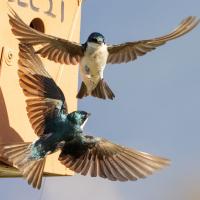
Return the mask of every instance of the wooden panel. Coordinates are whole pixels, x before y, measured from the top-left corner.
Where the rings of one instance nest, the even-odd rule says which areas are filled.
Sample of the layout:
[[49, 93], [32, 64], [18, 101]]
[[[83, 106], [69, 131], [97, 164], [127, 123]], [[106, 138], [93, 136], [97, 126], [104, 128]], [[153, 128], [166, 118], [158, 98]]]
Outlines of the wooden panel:
[[[75, 14], [78, 9], [78, 1], [72, 0], [48, 0], [44, 1], [38, 0], [31, 1], [27, 0], [7, 0], [9, 1], [1, 0], [0, 5], [0, 19], [2, 27], [0, 33], [0, 49], [4, 48], [0, 69], [0, 116], [0, 144], [13, 143], [21, 141], [32, 141], [38, 138], [34, 133], [29, 122], [26, 112], [25, 98], [19, 85], [17, 72], [18, 66], [17, 67], [18, 51], [18, 41], [12, 33], [10, 29], [11, 28], [8, 22], [8, 6], [8, 1], [10, 5], [28, 25], [35, 18], [39, 18], [44, 22], [45, 33], [59, 36], [67, 39], [71, 33], [72, 24], [76, 23], [71, 39], [74, 41], [79, 41], [80, 33], [80, 11], [78, 14], [78, 18], [74, 22]], [[76, 96], [78, 84], [78, 66], [66, 66], [62, 67], [60, 64], [56, 64], [45, 59], [43, 59], [47, 70], [58, 83], [65, 95], [67, 102], [69, 111], [73, 111], [77, 109], [77, 101]], [[58, 153], [48, 156], [47, 162], [45, 168], [45, 173], [64, 175], [72, 175], [72, 172], [59, 163], [58, 159]], [[2, 168], [4, 172], [0, 172], [0, 176], [12, 176], [13, 173], [12, 168], [6, 175], [4, 166]]]

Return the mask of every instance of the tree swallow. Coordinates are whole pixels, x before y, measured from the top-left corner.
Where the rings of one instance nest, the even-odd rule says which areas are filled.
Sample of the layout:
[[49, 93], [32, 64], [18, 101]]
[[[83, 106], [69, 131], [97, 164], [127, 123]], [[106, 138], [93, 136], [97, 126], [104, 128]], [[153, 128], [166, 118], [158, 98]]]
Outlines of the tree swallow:
[[39, 189], [41, 186], [46, 157], [58, 150], [62, 150], [58, 159], [68, 168], [84, 176], [88, 174], [93, 177], [97, 176], [114, 181], [121, 181], [136, 180], [147, 176], [169, 164], [169, 160], [115, 144], [103, 138], [90, 136], [84, 133], [83, 128], [90, 114], [84, 111], [75, 111], [71, 113], [67, 113], [67, 107], [64, 95], [60, 89], [45, 69], [41, 60], [38, 55], [34, 53], [34, 48], [26, 44], [19, 44], [19, 68], [18, 72], [20, 85], [27, 99], [27, 113], [31, 124], [35, 133], [40, 138], [31, 143], [27, 142], [3, 146], [3, 150], [2, 155], [16, 167], [33, 187]]
[[82, 98], [89, 95], [100, 98], [105, 99], [113, 99], [115, 95], [104, 80], [103, 78], [103, 74], [106, 64], [117, 64], [125, 62], [126, 63], [135, 60], [138, 56], [142, 56], [148, 52], [153, 50], [157, 47], [164, 44], [168, 41], [172, 40], [181, 36], [187, 33], [197, 26], [200, 20], [193, 16], [190, 16], [183, 20], [180, 24], [175, 30], [168, 34], [161, 37], [145, 40], [130, 42], [123, 43], [118, 45], [108, 45], [105, 43], [105, 39], [103, 35], [99, 33], [92, 33], [84, 44], [80, 44], [56, 37], [39, 32], [26, 25], [15, 12], [14, 10], [11, 10], [11, 15], [9, 15], [10, 20], [9, 20], [12, 27], [12, 31], [18, 38], [21, 42], [26, 43], [32, 45], [40, 45], [44, 46], [37, 51], [36, 52], [41, 55], [41, 56], [62, 64], [70, 64], [74, 65], [80, 63], [80, 71], [82, 79], [83, 80], [79, 91], [76, 98]]

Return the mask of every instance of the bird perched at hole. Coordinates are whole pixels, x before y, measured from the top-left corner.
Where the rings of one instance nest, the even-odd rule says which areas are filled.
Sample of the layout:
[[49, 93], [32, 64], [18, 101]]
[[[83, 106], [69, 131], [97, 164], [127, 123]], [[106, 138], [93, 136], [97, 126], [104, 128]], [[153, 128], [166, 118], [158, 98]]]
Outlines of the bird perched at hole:
[[84, 44], [80, 44], [56, 37], [42, 33], [38, 31], [33, 29], [24, 23], [16, 13], [11, 9], [11, 15], [9, 15], [9, 21], [12, 27], [12, 31], [18, 38], [21, 42], [26, 43], [32, 45], [42, 45], [43, 47], [36, 51], [41, 56], [62, 64], [80, 64], [80, 71], [82, 79], [83, 80], [79, 91], [77, 95], [78, 98], [82, 98], [89, 95], [100, 98], [105, 99], [112, 99], [116, 97], [103, 78], [103, 74], [106, 64], [117, 64], [125, 62], [126, 63], [134, 60], [139, 56], [145, 55], [146, 53], [151, 51], [155, 49], [159, 46], [164, 44], [168, 41], [172, 40], [181, 36], [187, 33], [197, 26], [199, 21], [196, 17], [192, 16], [185, 18], [175, 30], [168, 34], [164, 36], [151, 39], [132, 42], [128, 42], [117, 45], [108, 45], [105, 43], [105, 39], [103, 35], [99, 33], [92, 33]]
[[136, 180], [147, 176], [169, 164], [169, 160], [115, 144], [105, 139], [99, 137], [95, 137], [84, 134], [83, 128], [90, 114], [84, 111], [77, 111], [70, 113], [67, 112], [67, 107], [64, 96], [61, 90], [47, 72], [44, 67], [38, 55], [34, 54], [34, 48], [25, 44], [19, 44], [19, 68], [18, 72], [20, 84], [27, 99], [27, 113], [32, 126], [39, 139], [33, 142], [27, 142], [3, 146], [3, 151], [1, 155], [14, 165], [34, 188], [41, 188], [42, 178], [46, 157], [51, 154], [60, 149], [61, 151], [58, 159], [68, 168], [83, 175], [89, 174], [93, 177], [99, 176], [114, 181], [118, 180], [121, 181]]

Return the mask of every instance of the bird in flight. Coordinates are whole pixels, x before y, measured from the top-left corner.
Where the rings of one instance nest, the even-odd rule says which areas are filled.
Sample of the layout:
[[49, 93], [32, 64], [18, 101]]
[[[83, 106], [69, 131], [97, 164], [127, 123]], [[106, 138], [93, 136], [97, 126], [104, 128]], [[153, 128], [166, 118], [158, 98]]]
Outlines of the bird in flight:
[[126, 63], [134, 60], [139, 56], [145, 55], [146, 53], [151, 51], [171, 40], [175, 39], [189, 32], [196, 27], [200, 20], [193, 16], [189, 16], [182, 21], [177, 28], [170, 33], [163, 36], [150, 39], [123, 43], [116, 45], [107, 45], [105, 42], [105, 38], [102, 34], [95, 32], [89, 35], [87, 41], [83, 44], [76, 43], [71, 41], [46, 34], [33, 29], [26, 24], [22, 20], [12, 8], [9, 17], [9, 21], [12, 27], [12, 31], [18, 38], [21, 42], [33, 45], [43, 45], [36, 52], [43, 57], [61, 64], [73, 65], [80, 64], [80, 73], [82, 78], [82, 82], [76, 98], [82, 98], [89, 95], [103, 99], [113, 99], [115, 96], [104, 79], [103, 75], [106, 64], [113, 64]]
[[30, 122], [35, 133], [39, 138], [33, 142], [24, 142], [16, 144], [8, 145], [3, 146], [3, 150], [2, 155], [17, 168], [31, 185], [35, 188], [41, 189], [42, 177], [45, 164], [45, 160], [48, 155], [61, 150], [58, 160], [66, 167], [84, 176], [88, 174], [92, 177], [100, 177], [114, 181], [121, 181], [136, 180], [147, 176], [169, 164], [169, 160], [164, 158], [158, 157], [113, 143], [103, 138], [88, 135], [82, 130], [90, 114], [84, 111], [75, 111], [71, 113], [67, 113], [67, 107], [64, 95], [60, 89], [45, 69], [41, 60], [38, 55], [34, 53], [33, 47], [26, 44], [19, 43], [19, 59], [18, 63], [19, 67], [18, 72], [20, 85], [23, 90], [24, 94], [27, 98], [26, 102], [27, 106], [27, 113]]

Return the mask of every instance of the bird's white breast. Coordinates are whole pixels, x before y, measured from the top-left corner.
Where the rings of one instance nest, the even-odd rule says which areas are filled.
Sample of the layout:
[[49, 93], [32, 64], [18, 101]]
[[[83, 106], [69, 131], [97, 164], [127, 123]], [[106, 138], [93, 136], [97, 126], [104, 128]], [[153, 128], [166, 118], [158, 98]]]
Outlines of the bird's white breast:
[[104, 44], [100, 45], [93, 43], [91, 43], [89, 42], [85, 52], [85, 54], [80, 63], [84, 74], [89, 74], [92, 76], [99, 76], [102, 78], [103, 74], [102, 74], [105, 67], [108, 55], [107, 47], [108, 46]]
[[90, 88], [91, 90], [95, 88], [100, 79], [104, 78], [103, 77], [103, 72], [105, 68], [108, 56], [107, 45], [103, 44], [101, 45], [89, 42], [85, 52], [84, 56], [81, 60], [80, 65], [80, 70], [82, 78], [88, 89]]

